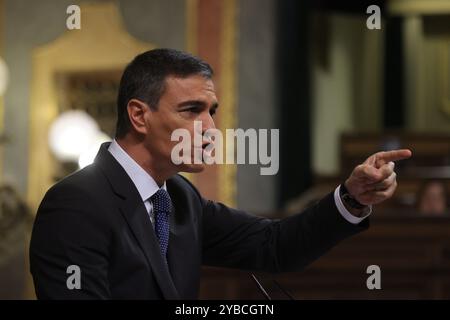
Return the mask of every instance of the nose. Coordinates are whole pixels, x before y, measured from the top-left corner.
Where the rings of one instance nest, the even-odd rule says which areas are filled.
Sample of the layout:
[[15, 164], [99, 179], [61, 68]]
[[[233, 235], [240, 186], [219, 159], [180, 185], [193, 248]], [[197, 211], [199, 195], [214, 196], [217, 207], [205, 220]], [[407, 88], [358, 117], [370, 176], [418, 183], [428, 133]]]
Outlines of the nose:
[[203, 135], [208, 129], [213, 129], [217, 128], [215, 126], [214, 120], [211, 115], [210, 115], [209, 112], [205, 113], [205, 117], [204, 115], [201, 120], [202, 122], [202, 131]]

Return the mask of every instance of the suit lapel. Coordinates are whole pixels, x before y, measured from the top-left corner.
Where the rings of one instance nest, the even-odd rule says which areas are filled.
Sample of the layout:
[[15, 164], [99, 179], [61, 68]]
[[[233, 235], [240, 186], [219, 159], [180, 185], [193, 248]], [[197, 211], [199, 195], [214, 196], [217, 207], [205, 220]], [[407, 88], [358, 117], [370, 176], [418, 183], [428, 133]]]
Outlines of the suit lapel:
[[105, 174], [118, 197], [120, 210], [128, 224], [152, 269], [157, 282], [162, 292], [165, 299], [179, 299], [179, 295], [160, 252], [159, 245], [145, 207], [134, 184], [125, 171], [109, 152], [108, 149], [110, 143], [103, 143], [95, 160], [95, 164], [98, 165]]
[[199, 242], [197, 229], [197, 215], [193, 213], [199, 212], [199, 209], [194, 208], [188, 198], [188, 192], [176, 183], [177, 178], [172, 178], [166, 181], [168, 191], [173, 203], [174, 211], [170, 218], [170, 237], [168, 251], [168, 262], [171, 276], [176, 287], [184, 299], [196, 299], [199, 285], [200, 271], [200, 253], [197, 245]]
[[138, 242], [153, 270], [156, 279], [166, 299], [178, 299], [179, 297], [177, 290], [175, 287], [166, 264], [161, 255], [159, 245], [145, 207], [140, 198], [138, 199], [126, 199], [120, 207], [121, 211]]

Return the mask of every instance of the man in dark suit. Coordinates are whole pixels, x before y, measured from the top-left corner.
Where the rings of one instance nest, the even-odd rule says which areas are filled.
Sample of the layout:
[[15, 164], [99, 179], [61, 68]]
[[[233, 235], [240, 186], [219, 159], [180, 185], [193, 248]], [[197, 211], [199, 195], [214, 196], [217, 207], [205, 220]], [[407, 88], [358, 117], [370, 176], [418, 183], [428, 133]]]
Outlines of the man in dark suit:
[[[203, 198], [192, 184], [177, 172], [201, 172], [205, 164], [186, 163], [176, 164], [170, 158], [175, 142], [171, 141], [171, 132], [182, 127], [194, 135], [193, 121], [202, 121], [202, 133], [214, 127], [213, 117], [218, 105], [212, 80], [212, 70], [208, 64], [186, 53], [168, 49], [157, 49], [138, 55], [126, 68], [121, 80], [118, 99], [118, 120], [115, 140], [102, 145], [94, 163], [57, 183], [46, 194], [39, 208], [34, 225], [30, 247], [30, 264], [38, 299], [195, 299], [198, 295], [201, 264], [206, 265], [272, 272], [296, 271], [315, 260], [340, 241], [367, 228], [372, 205], [391, 197], [396, 188], [396, 179], [393, 162], [411, 156], [409, 149], [377, 153], [358, 166], [344, 183], [314, 206], [297, 215], [274, 221], [249, 214]], [[74, 280], [72, 272], [77, 272], [78, 278]], [[203, 150], [209, 142], [203, 142]]]

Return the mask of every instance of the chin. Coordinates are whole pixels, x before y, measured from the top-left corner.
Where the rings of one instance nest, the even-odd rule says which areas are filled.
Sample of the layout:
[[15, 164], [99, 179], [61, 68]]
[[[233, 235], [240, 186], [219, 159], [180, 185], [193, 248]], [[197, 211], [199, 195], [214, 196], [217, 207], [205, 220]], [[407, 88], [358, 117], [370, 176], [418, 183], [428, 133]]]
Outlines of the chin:
[[180, 171], [190, 173], [195, 173], [202, 172], [205, 168], [205, 164], [190, 164], [188, 165], [184, 164]]

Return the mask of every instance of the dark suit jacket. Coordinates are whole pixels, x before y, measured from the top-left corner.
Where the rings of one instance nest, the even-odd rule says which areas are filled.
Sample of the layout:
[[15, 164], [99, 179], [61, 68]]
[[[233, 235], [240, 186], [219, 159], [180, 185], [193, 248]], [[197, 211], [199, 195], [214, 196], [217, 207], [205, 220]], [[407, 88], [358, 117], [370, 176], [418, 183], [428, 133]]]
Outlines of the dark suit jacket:
[[[257, 217], [212, 201], [205, 200], [191, 183], [178, 174], [167, 181], [167, 188], [174, 205], [174, 211], [171, 215], [168, 269], [163, 261], [155, 235], [145, 207], [134, 184], [125, 171], [107, 150], [109, 143], [102, 145], [94, 163], [57, 183], [46, 194], [38, 210], [33, 229], [30, 247], [30, 265], [38, 299], [196, 299], [198, 295], [201, 264], [250, 270], [273, 272], [298, 271], [323, 254], [341, 240], [368, 227], [367, 219], [359, 225], [352, 225], [341, 216], [336, 207], [331, 193], [314, 206], [300, 214], [280, 220], [271, 220]], [[67, 289], [66, 280], [71, 274], [66, 272], [69, 265], [78, 265], [81, 271], [81, 289]]]

